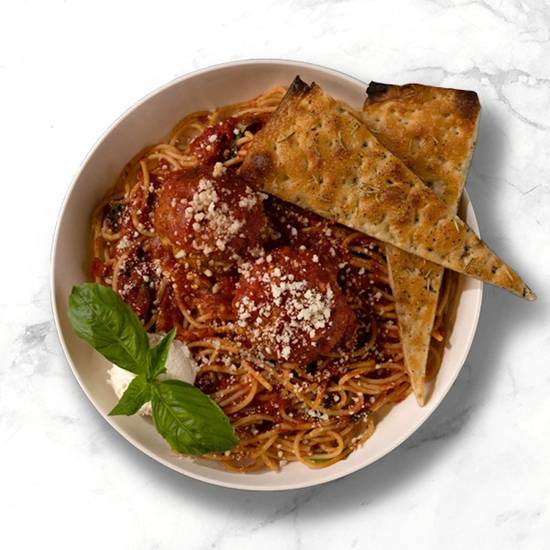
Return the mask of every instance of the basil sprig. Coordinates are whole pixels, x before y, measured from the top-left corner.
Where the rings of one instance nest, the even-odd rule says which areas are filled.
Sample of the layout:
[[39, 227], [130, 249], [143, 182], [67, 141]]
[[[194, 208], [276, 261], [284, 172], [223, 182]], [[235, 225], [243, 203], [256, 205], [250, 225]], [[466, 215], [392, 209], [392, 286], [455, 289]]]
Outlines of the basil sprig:
[[73, 287], [69, 300], [69, 318], [75, 332], [111, 362], [136, 375], [109, 415], [134, 415], [146, 402], [151, 401], [154, 423], [157, 430], [175, 451], [194, 455], [227, 451], [239, 443], [228, 418], [217, 404], [193, 385], [177, 380], [158, 380], [159, 375], [165, 373], [169, 350], [175, 336], [175, 330], [169, 331], [157, 345], [151, 348], [146, 332], [137, 316], [112, 289], [93, 283], [86, 283]]

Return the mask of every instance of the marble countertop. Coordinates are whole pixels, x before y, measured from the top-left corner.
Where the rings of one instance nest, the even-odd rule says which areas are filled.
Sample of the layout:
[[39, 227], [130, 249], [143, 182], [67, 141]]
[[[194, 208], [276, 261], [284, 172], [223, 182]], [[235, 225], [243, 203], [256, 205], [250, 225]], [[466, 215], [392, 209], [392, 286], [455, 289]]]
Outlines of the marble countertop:
[[[541, 0], [303, 1], [237, 2], [140, 2], [4, 1], [0, 8], [0, 150], [2, 154], [2, 262], [0, 298], [0, 547], [11, 549], [46, 548], [213, 549], [437, 549], [547, 549], [550, 539], [550, 4]], [[476, 89], [482, 102], [481, 134], [467, 186], [486, 241], [522, 273], [539, 295], [537, 303], [527, 303], [487, 286], [477, 336], [461, 374], [447, 398], [420, 431], [381, 461], [347, 478], [316, 488], [284, 493], [256, 494], [216, 488], [181, 476], [148, 459], [114, 432], [88, 402], [70, 371], [57, 339], [49, 300], [49, 256], [52, 235], [60, 204], [78, 165], [99, 135], [121, 112], [151, 90], [177, 76], [214, 63], [253, 57], [277, 57], [303, 60], [331, 66], [366, 80], [401, 83], [413, 81]]]

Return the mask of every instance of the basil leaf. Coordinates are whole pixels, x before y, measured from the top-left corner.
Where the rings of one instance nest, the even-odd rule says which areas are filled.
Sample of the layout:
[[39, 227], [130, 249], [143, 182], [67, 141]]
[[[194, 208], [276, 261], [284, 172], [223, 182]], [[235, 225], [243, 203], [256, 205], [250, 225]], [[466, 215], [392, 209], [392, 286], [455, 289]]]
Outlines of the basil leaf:
[[151, 362], [149, 375], [149, 379], [152, 380], [156, 378], [160, 374], [166, 372], [166, 363], [172, 343], [176, 334], [175, 327], [168, 333], [167, 333], [157, 345], [151, 349]]
[[133, 415], [146, 403], [151, 400], [151, 387], [144, 375], [137, 375], [131, 382], [116, 406], [110, 411], [109, 416], [120, 415]]
[[120, 367], [136, 374], [147, 373], [150, 363], [150, 357], [148, 337], [138, 317], [131, 309], [112, 289], [93, 283], [85, 283], [72, 289], [69, 299], [69, 319], [77, 335], [85, 340], [106, 358]]
[[196, 455], [229, 450], [238, 444], [238, 439], [227, 417], [216, 403], [194, 386], [178, 380], [166, 380], [152, 385], [152, 405], [153, 419], [158, 432], [163, 436], [174, 450], [185, 454]]

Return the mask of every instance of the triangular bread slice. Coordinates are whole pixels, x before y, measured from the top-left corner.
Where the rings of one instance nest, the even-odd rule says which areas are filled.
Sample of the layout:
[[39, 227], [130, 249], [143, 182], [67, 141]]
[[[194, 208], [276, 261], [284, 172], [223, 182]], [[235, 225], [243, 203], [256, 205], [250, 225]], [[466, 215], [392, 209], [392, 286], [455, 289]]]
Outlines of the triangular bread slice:
[[[384, 147], [396, 155], [440, 197], [455, 214], [458, 207], [475, 145], [480, 109], [478, 97], [475, 92], [414, 84], [399, 86], [371, 82], [367, 90], [368, 95], [363, 107], [363, 118], [369, 129]], [[444, 270], [441, 266], [425, 260], [390, 245], [386, 245], [386, 254], [403, 349], [404, 361], [409, 372], [413, 391], [419, 404], [424, 406], [426, 399], [426, 369], [432, 333]]]
[[255, 137], [240, 170], [242, 176], [268, 193], [334, 220], [445, 267], [502, 287], [530, 300], [536, 297], [518, 275], [487, 247], [464, 222], [450, 211], [444, 202], [397, 158], [378, 142], [362, 120], [361, 114], [328, 96], [317, 84], [308, 85], [296, 77], [278, 108]]

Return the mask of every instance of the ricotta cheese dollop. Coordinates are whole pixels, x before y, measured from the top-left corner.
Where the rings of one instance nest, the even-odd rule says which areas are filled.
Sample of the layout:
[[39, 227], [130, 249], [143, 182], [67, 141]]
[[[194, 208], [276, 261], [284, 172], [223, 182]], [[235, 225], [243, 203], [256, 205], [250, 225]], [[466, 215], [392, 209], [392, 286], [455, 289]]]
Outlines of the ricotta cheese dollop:
[[[189, 349], [182, 341], [174, 340], [168, 354], [166, 365], [167, 371], [159, 376], [159, 380], [172, 379], [177, 379], [192, 384], [195, 379], [198, 367], [192, 357]], [[116, 396], [120, 399], [136, 375], [113, 364], [108, 373], [108, 382], [113, 389]], [[152, 415], [151, 403], [147, 401], [138, 412], [142, 415]], [[149, 340], [151, 345], [156, 345], [162, 338], [164, 334], [149, 334]]]

